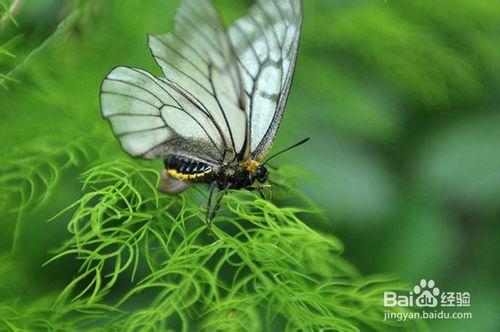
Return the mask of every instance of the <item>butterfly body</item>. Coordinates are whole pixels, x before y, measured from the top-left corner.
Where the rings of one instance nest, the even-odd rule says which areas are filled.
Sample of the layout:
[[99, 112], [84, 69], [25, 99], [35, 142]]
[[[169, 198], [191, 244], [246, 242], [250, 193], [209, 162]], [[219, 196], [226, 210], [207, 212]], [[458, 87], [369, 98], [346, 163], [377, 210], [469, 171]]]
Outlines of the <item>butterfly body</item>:
[[265, 166], [260, 165], [259, 162], [250, 159], [242, 163], [238, 161], [218, 166], [214, 166], [182, 156], [176, 155], [167, 155], [164, 159], [164, 165], [166, 173], [173, 178], [182, 181], [187, 181], [199, 183], [210, 183], [215, 182], [219, 189], [239, 189], [252, 188], [253, 183], [257, 181], [262, 183], [266, 181], [268, 172]]

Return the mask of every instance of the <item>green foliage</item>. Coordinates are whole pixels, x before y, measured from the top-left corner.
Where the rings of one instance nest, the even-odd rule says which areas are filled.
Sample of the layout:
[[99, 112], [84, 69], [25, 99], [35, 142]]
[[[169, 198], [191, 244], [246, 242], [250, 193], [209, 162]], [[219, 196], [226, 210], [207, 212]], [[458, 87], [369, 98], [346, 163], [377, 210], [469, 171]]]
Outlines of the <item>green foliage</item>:
[[[245, 192], [233, 192], [225, 198], [211, 234], [206, 231], [202, 216], [206, 199], [193, 189], [179, 197], [168, 197], [155, 192], [160, 165], [127, 160], [99, 114], [98, 91], [102, 78], [116, 64], [132, 65], [158, 73], [146, 46], [146, 34], [170, 31], [177, 1], [154, 0], [102, 1], [32, 1], [0, 0], [0, 83], [0, 143], [0, 330], [121, 330], [134, 327], [200, 330], [294, 330], [331, 326], [335, 329], [388, 330], [394, 322], [381, 322], [381, 292], [403, 286], [380, 277], [361, 277], [375, 273], [401, 274], [411, 285], [422, 277], [435, 278], [443, 288], [472, 291], [474, 321], [432, 321], [433, 330], [499, 330], [495, 306], [498, 243], [498, 203], [500, 155], [497, 150], [499, 116], [500, 8], [495, 0], [461, 1], [430, 0], [420, 1], [305, 1], [304, 29], [295, 82], [276, 144], [277, 150], [306, 136], [313, 137], [306, 147], [282, 156], [271, 176], [281, 184], [273, 204]], [[245, 11], [249, 2], [215, 1], [227, 23]], [[343, 239], [346, 248], [339, 242], [333, 234]], [[360, 268], [360, 274], [346, 260]], [[17, 1], [22, 5], [10, 11]], [[407, 321], [403, 328], [413, 329]]]
[[[99, 2], [95, 0], [82, 1], [78, 0], [71, 1], [61, 10], [64, 14], [64, 18], [48, 29], [42, 24], [35, 27], [37, 33], [41, 34], [40, 40], [30, 40], [29, 36], [25, 36], [22, 32], [17, 31], [9, 25], [18, 25], [14, 15], [18, 12], [23, 11], [30, 15], [35, 14], [29, 11], [40, 7], [40, 4], [33, 3], [27, 4], [22, 0], [11, 0], [13, 1], [2, 0], [0, 3], [0, 36], [9, 41], [0, 44], [0, 83], [4, 88], [8, 88], [7, 82], [13, 83], [17, 81], [13, 77], [23, 66], [27, 64], [55, 40], [65, 36], [69, 33], [78, 31], [82, 26], [90, 23], [89, 20], [92, 14], [96, 12]], [[48, 9], [55, 4], [50, 1], [47, 4]], [[21, 57], [16, 54], [21, 52]], [[30, 25], [36, 22], [29, 22]]]
[[187, 331], [196, 326], [204, 330], [257, 330], [286, 325], [286, 330], [313, 330], [329, 327], [348, 331], [357, 329], [362, 324], [380, 327], [381, 293], [390, 285], [384, 281], [359, 278], [351, 266], [338, 256], [343, 248], [336, 238], [313, 231], [297, 217], [308, 212], [294, 207], [279, 207], [248, 192], [233, 192], [224, 198], [223, 204], [225, 211], [216, 216], [210, 231], [206, 227], [203, 210], [189, 196], [170, 197], [157, 194], [158, 173], [150, 169], [125, 160], [108, 162], [95, 167], [83, 174], [83, 184], [91, 190], [61, 214], [76, 209], [67, 228], [73, 235], [53, 260], [70, 255], [81, 262], [78, 274], [60, 295], [55, 305], [61, 309], [77, 300], [82, 306], [99, 304], [109, 297], [115, 298], [113, 308], [125, 311], [126, 303], [143, 303], [131, 313], [118, 315], [111, 323], [115, 328], [132, 330], [141, 329], [155, 330], [176, 326]]
[[61, 137], [38, 138], [35, 142], [16, 147], [0, 163], [0, 195], [7, 206], [16, 206], [11, 211], [17, 215], [13, 239], [12, 250], [16, 250], [16, 242], [21, 228], [20, 224], [26, 212], [31, 211], [44, 206], [54, 193], [62, 172], [70, 167], [77, 167], [90, 160], [93, 152], [86, 139], [68, 140]]

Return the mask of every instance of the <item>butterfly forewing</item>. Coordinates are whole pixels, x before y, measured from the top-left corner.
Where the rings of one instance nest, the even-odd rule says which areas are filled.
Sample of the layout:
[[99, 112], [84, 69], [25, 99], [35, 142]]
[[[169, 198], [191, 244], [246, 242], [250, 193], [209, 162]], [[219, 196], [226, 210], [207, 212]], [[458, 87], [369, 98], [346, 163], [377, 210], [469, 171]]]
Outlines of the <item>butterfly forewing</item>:
[[220, 130], [227, 152], [232, 152], [226, 157], [233, 157], [246, 148], [247, 136], [247, 127], [245, 109], [245, 97], [237, 62], [225, 29], [216, 11], [208, 0], [192, 1], [185, 0], [181, 5], [176, 15], [174, 32], [166, 35], [150, 36], [149, 45], [153, 55], [162, 69], [166, 79], [183, 91], [187, 98], [191, 99], [193, 103], [207, 114]]
[[300, 0], [258, 0], [250, 9], [248, 14], [231, 25], [229, 29], [229, 35], [234, 49], [237, 55], [245, 91], [248, 97], [246, 108], [249, 124], [251, 157], [258, 160], [270, 149], [279, 126], [292, 81], [300, 36], [300, 30], [302, 19], [302, 6]]

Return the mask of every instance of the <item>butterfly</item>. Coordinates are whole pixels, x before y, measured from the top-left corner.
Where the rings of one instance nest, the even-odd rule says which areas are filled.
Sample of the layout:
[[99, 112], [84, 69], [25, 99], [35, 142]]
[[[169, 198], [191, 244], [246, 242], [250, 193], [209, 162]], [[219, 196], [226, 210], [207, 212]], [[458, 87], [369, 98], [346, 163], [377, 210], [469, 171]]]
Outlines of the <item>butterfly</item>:
[[[144, 70], [123, 66], [116, 67], [104, 78], [100, 91], [101, 114], [108, 120], [123, 149], [132, 156], [148, 159], [163, 157], [164, 167], [158, 189], [167, 194], [179, 194], [195, 183], [210, 184], [209, 207], [215, 188], [224, 193], [230, 189], [260, 190], [265, 187], [269, 172], [262, 159], [271, 148], [280, 124], [294, 74], [300, 37], [303, 12], [301, 0], [257, 0], [245, 15], [226, 28], [210, 0], [183, 0], [175, 16], [174, 32], [161, 35], [148, 35], [148, 46], [163, 74], [160, 78]], [[221, 194], [215, 206], [220, 204]]]

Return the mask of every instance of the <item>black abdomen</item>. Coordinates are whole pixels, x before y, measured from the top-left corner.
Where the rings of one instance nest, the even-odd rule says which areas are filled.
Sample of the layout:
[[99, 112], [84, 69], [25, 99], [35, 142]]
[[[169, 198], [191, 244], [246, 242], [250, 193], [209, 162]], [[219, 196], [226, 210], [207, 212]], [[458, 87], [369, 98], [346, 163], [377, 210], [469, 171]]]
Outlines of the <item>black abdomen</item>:
[[165, 168], [170, 176], [182, 180], [200, 180], [210, 173], [213, 167], [205, 163], [194, 160], [183, 156], [175, 155], [167, 155], [164, 160]]

